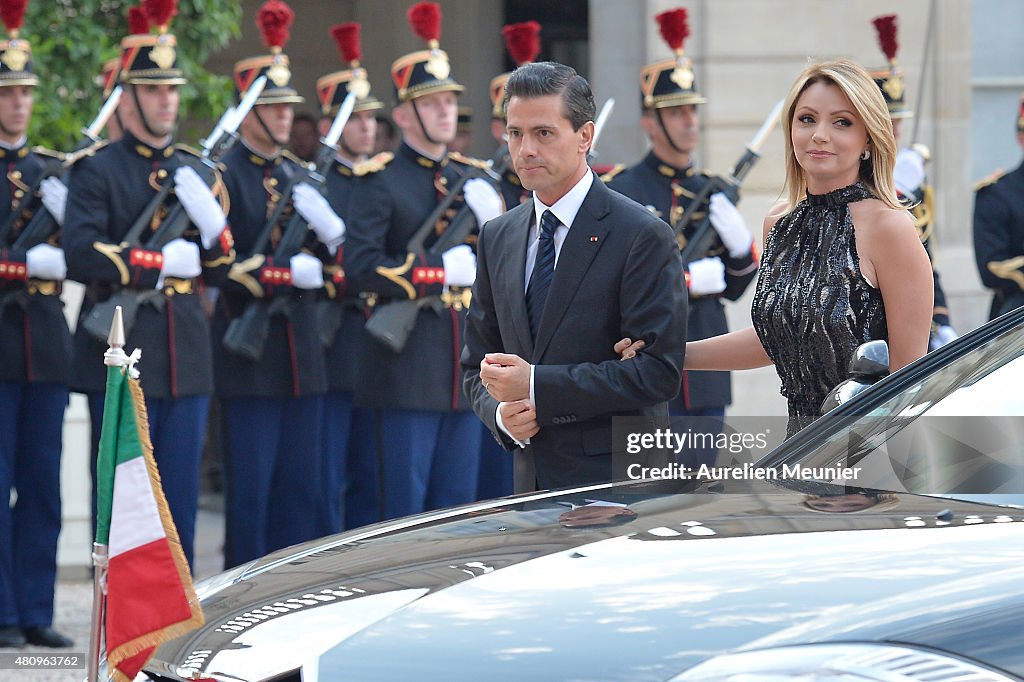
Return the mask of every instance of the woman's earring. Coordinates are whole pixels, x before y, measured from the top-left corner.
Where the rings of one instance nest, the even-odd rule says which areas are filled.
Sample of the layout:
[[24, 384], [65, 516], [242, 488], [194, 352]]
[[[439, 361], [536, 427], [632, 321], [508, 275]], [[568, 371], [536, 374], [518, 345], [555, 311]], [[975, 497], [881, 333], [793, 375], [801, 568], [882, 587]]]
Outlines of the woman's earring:
[[865, 161], [869, 159], [871, 154], [869, 149], [865, 149], [860, 156], [861, 161]]

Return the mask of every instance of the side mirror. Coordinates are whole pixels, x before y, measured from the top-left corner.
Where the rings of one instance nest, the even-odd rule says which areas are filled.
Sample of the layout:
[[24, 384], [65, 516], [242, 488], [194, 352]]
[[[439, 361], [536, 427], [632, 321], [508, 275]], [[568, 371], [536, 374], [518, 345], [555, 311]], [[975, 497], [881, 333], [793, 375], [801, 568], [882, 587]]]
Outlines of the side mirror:
[[851, 378], [844, 381], [830, 391], [820, 406], [820, 413], [824, 414], [849, 401], [878, 381], [888, 375], [889, 369], [889, 356], [887, 343], [882, 340], [873, 340], [860, 345], [855, 351], [851, 359], [848, 370]]

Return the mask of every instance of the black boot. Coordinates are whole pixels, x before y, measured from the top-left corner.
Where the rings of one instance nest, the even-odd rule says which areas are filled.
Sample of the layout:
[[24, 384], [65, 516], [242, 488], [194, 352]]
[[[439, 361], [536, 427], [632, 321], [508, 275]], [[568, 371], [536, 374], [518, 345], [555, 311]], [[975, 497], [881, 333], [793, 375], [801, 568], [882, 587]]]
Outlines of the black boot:
[[40, 626], [38, 627], [30, 627], [24, 629], [24, 638], [30, 645], [54, 648], [67, 648], [73, 646], [75, 642], [48, 626]]
[[19, 648], [24, 647], [26, 643], [26, 639], [19, 627], [11, 626], [0, 627], [0, 648]]

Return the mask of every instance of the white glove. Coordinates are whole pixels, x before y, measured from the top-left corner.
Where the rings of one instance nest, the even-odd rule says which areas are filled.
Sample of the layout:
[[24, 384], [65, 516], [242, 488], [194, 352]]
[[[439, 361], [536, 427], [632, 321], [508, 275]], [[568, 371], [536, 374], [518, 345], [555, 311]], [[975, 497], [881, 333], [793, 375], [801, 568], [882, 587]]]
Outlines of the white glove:
[[344, 221], [333, 210], [325, 197], [312, 186], [305, 183], [300, 183], [293, 188], [293, 203], [298, 213], [305, 219], [320, 241], [328, 247], [333, 253], [344, 240], [346, 228]]
[[460, 286], [464, 287], [472, 286], [475, 281], [477, 264], [475, 254], [469, 245], [463, 244], [445, 251], [442, 256], [445, 273], [445, 287]]
[[472, 211], [476, 219], [478, 226], [482, 226], [487, 222], [501, 215], [504, 211], [503, 199], [489, 182], [481, 178], [474, 178], [467, 181], [463, 188], [463, 195], [466, 203]]
[[750, 254], [752, 237], [741, 214], [729, 199], [723, 193], [714, 193], [710, 198], [710, 218], [712, 226], [717, 232], [731, 257], [736, 258]]
[[175, 193], [188, 215], [191, 222], [198, 227], [204, 249], [210, 249], [222, 233], [227, 221], [223, 211], [209, 188], [192, 167], [182, 166], [176, 170], [174, 175]]
[[315, 257], [306, 253], [300, 253], [291, 257], [290, 261], [291, 277], [291, 283], [293, 287], [310, 290], [318, 289], [324, 286], [323, 271], [323, 263]]
[[725, 266], [722, 260], [716, 256], [692, 261], [687, 268], [690, 276], [689, 285], [689, 292], [694, 295], [711, 295], [720, 293], [726, 289]]
[[46, 243], [42, 243], [28, 249], [26, 256], [27, 273], [29, 277], [46, 280], [62, 280], [66, 279], [67, 269], [63, 250], [59, 248]]
[[56, 177], [52, 176], [44, 179], [40, 184], [41, 199], [44, 206], [54, 218], [58, 225], [63, 226], [64, 222], [68, 190], [61, 180]]
[[164, 277], [172, 277], [184, 279], [189, 279], [199, 276], [202, 272], [199, 247], [195, 243], [179, 238], [169, 242], [162, 248], [163, 262], [160, 277], [157, 284], [157, 288], [162, 288]]
[[906, 196], [915, 195], [924, 182], [925, 176], [924, 159], [917, 151], [911, 148], [904, 148], [899, 151], [896, 158], [894, 173], [894, 182], [896, 189]]
[[960, 337], [953, 327], [949, 325], [940, 325], [931, 336], [929, 340], [929, 351], [935, 350]]

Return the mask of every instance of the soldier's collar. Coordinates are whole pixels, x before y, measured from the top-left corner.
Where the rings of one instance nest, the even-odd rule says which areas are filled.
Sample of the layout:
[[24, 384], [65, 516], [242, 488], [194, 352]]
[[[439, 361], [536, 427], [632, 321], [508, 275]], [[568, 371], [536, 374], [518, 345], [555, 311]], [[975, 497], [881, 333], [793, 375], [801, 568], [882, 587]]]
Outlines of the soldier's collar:
[[403, 141], [398, 150], [398, 154], [402, 155], [416, 164], [427, 169], [437, 169], [444, 166], [447, 160], [447, 154], [441, 159], [435, 159], [411, 147], [408, 143]]
[[334, 167], [338, 173], [344, 176], [353, 176], [353, 170], [356, 164], [338, 154], [334, 159]]
[[128, 147], [136, 154], [144, 158], [151, 159], [159, 159], [171, 157], [175, 151], [175, 147], [173, 143], [173, 138], [169, 138], [167, 145], [160, 147], [155, 147], [140, 140], [129, 132], [125, 132], [123, 138]]
[[239, 140], [247, 152], [246, 156], [251, 163], [260, 167], [271, 165], [275, 166], [280, 164], [282, 160], [281, 151], [269, 156], [255, 150], [250, 146], [244, 138], [239, 138]]
[[692, 163], [683, 168], [680, 168], [664, 162], [651, 151], [644, 160], [644, 163], [649, 166], [662, 176], [671, 179], [681, 179], [693, 176], [696, 172]]
[[27, 137], [23, 136], [12, 146], [0, 141], [0, 159], [21, 159], [27, 156], [30, 150], [27, 145]]

